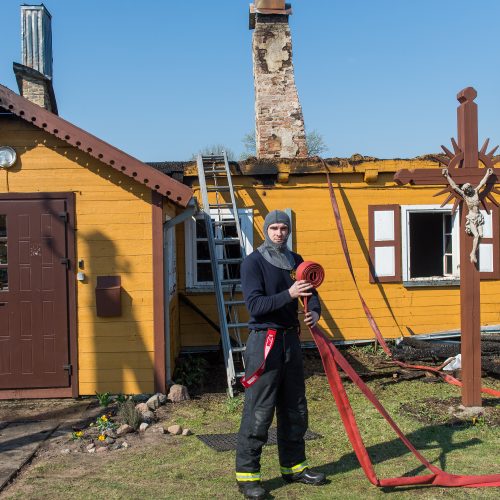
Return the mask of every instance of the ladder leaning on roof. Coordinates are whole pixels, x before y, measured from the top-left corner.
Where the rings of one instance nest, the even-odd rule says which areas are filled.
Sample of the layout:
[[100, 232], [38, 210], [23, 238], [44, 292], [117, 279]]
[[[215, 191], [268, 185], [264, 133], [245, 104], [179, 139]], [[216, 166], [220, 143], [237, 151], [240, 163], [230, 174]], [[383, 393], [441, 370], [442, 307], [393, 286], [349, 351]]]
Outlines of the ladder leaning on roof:
[[227, 376], [228, 392], [229, 396], [233, 397], [236, 380], [244, 375], [243, 371], [237, 372], [235, 366], [235, 358], [239, 358], [241, 367], [244, 368], [243, 359], [244, 344], [241, 337], [241, 330], [248, 328], [248, 323], [240, 323], [238, 311], [240, 307], [244, 306], [244, 301], [236, 299], [236, 292], [240, 290], [240, 265], [245, 255], [245, 250], [227, 155], [224, 151], [223, 155], [198, 155], [197, 161], [198, 175], [203, 206], [202, 213], [204, 217], [211, 262], [212, 273], [219, 317], [221, 340]]

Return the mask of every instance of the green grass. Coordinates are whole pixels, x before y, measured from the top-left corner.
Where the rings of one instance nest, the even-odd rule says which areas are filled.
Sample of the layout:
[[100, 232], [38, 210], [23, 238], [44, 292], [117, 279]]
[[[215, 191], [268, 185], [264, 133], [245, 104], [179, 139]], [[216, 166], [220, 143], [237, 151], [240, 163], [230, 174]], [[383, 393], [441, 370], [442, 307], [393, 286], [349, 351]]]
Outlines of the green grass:
[[[101, 455], [75, 454], [44, 459], [43, 455], [3, 494], [4, 498], [141, 499], [226, 499], [239, 498], [234, 482], [234, 452], [216, 453], [194, 437], [163, 436], [149, 446], [138, 446]], [[276, 499], [375, 499], [385, 497], [402, 499], [418, 497], [424, 499], [449, 498], [498, 498], [498, 488], [468, 489], [421, 488], [381, 490], [371, 485], [365, 477], [349, 444], [324, 376], [314, 376], [306, 380], [310, 415], [310, 429], [323, 435], [322, 439], [307, 442], [308, 459], [311, 465], [327, 474], [330, 483], [322, 487], [299, 485], [285, 485], [280, 477], [276, 446], [264, 447], [262, 463], [264, 484]], [[500, 432], [498, 428], [485, 425], [446, 426], [440, 422], [441, 415], [429, 409], [429, 424], [419, 423], [416, 418], [400, 412], [401, 405], [435, 397], [446, 399], [460, 395], [457, 389], [443, 383], [433, 384], [418, 380], [385, 385], [377, 381], [369, 384], [410, 439], [429, 461], [451, 473], [470, 474], [500, 473]], [[351, 384], [347, 384], [347, 389], [368, 449], [380, 478], [427, 473], [399, 441], [386, 423]], [[238, 431], [242, 399], [230, 401], [223, 395], [206, 395], [199, 399], [177, 405], [170, 405], [171, 411], [168, 422], [188, 426], [197, 434], [232, 432]], [[488, 381], [489, 385], [500, 387], [500, 383]]]

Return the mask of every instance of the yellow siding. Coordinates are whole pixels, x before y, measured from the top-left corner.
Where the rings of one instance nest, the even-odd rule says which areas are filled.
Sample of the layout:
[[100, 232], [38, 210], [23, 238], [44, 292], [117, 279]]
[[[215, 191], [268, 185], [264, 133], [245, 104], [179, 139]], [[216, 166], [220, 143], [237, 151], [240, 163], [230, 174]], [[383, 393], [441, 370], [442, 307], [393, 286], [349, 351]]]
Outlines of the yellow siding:
[[[405, 288], [401, 283], [381, 284], [370, 284], [368, 265], [369, 246], [368, 223], [368, 206], [390, 204], [409, 205], [441, 203], [445, 198], [432, 198], [438, 189], [434, 187], [398, 187], [392, 180], [393, 173], [381, 173], [376, 183], [367, 184], [360, 173], [333, 174], [338, 203], [355, 272], [361, 291], [385, 337], [397, 337], [408, 333], [407, 326], [417, 334], [460, 328], [460, 306], [459, 287]], [[293, 212], [293, 248], [306, 259], [319, 262], [326, 269], [326, 281], [319, 290], [323, 308], [322, 326], [338, 340], [372, 339], [373, 335], [365, 316], [344, 258], [332, 210], [325, 176], [316, 174], [301, 177], [290, 175], [288, 182], [270, 187], [257, 186], [252, 178], [239, 176], [233, 178], [240, 207], [252, 208], [254, 215], [254, 249], [262, 242], [263, 219], [268, 212], [275, 209], [291, 208]], [[212, 329], [195, 313], [181, 305], [181, 335], [184, 346], [215, 344], [219, 341]], [[500, 324], [500, 310], [497, 299], [500, 292], [500, 281], [483, 281], [481, 287], [481, 324]], [[189, 298], [199, 306], [208, 316], [218, 321], [213, 296], [191, 294]], [[400, 162], [388, 160], [380, 162], [379, 170], [429, 167], [429, 161]], [[307, 332], [303, 331], [302, 340], [310, 340]]]
[[[153, 358], [152, 224], [151, 191], [103, 164], [22, 122], [13, 122], [8, 130], [2, 129], [2, 141], [16, 148], [20, 159], [12, 169], [0, 172], [0, 186], [3, 192], [76, 192], [76, 236], [77, 258], [84, 261], [85, 282], [77, 282], [77, 300], [79, 371], [79, 392], [83, 395], [106, 391], [128, 393], [153, 391]], [[98, 275], [120, 275], [122, 279], [122, 316], [115, 318], [98, 318], [96, 314], [94, 289]]]

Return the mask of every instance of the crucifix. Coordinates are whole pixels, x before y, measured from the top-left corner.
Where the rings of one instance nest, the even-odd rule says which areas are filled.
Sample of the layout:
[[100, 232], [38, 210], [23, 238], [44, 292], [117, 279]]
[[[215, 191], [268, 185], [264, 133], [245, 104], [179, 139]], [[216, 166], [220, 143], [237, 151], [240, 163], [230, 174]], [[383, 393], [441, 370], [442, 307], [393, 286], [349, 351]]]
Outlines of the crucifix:
[[[489, 214], [486, 198], [497, 207], [499, 206], [492, 193], [500, 194], [499, 190], [495, 189], [495, 181], [500, 175], [500, 170], [492, 167], [500, 158], [493, 157], [497, 147], [487, 153], [489, 138], [478, 151], [478, 118], [477, 105], [474, 101], [478, 94], [473, 87], [467, 87], [457, 94], [457, 98], [460, 104], [457, 109], [458, 127], [458, 141], [451, 139], [453, 152], [441, 145], [446, 156], [435, 158], [446, 167], [442, 169], [427, 169], [399, 170], [393, 178], [398, 184], [427, 185], [439, 185], [446, 179], [447, 187], [433, 196], [449, 194], [441, 206], [445, 205], [454, 198], [453, 215], [459, 206], [460, 213], [460, 282], [461, 322], [462, 404], [467, 407], [481, 406], [481, 357], [480, 334], [480, 277], [477, 250], [482, 233], [483, 217], [480, 211], [480, 204]], [[481, 169], [480, 163], [486, 167]]]

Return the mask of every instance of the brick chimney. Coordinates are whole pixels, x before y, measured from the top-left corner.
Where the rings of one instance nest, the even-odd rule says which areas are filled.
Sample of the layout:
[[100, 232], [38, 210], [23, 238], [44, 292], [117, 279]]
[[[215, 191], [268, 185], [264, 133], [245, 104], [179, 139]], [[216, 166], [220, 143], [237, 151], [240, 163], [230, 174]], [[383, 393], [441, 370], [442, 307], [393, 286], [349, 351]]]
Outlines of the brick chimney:
[[308, 156], [303, 115], [295, 83], [292, 55], [292, 46], [291, 33], [288, 21], [291, 14], [291, 6], [283, 0], [256, 0], [250, 7], [250, 28], [254, 29], [253, 38], [253, 61], [255, 96], [256, 146], [258, 158], [303, 158]]
[[58, 111], [52, 81], [52, 48], [51, 15], [43, 4], [41, 5], [21, 5], [21, 14], [22, 58], [22, 64], [14, 63], [13, 67], [19, 89], [20, 94], [34, 103], [56, 114]]

